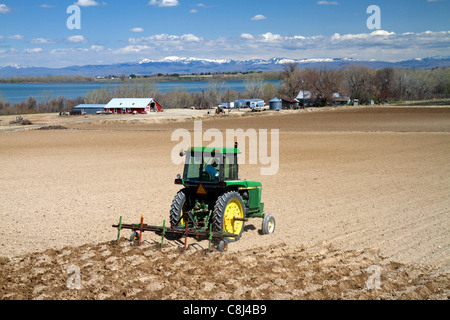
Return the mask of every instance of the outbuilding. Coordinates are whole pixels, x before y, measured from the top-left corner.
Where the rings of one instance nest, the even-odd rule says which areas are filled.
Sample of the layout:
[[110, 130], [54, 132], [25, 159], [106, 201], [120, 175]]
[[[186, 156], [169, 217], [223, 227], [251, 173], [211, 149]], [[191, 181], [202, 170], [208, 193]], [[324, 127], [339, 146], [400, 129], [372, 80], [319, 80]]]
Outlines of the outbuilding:
[[310, 91], [302, 91], [304, 90], [300, 91], [296, 98], [296, 99], [299, 103], [299, 105], [303, 107], [306, 106], [311, 103], [311, 98], [312, 96]]
[[231, 108], [235, 108], [235, 104], [234, 101], [229, 101], [225, 102], [221, 102], [223, 103], [221, 104], [223, 108], [229, 109]]
[[260, 99], [241, 99], [243, 100], [238, 100], [234, 101], [234, 106], [237, 108], [249, 108], [260, 107], [264, 107], [265, 103], [264, 100]]
[[282, 109], [282, 100], [277, 98], [275, 98], [269, 101], [269, 109], [272, 110], [277, 110], [277, 111]]
[[282, 108], [285, 109], [297, 109], [299, 105], [299, 102], [297, 100], [288, 98], [282, 98]]
[[162, 112], [162, 106], [153, 98], [113, 98], [104, 108], [105, 113], [122, 114], [147, 114], [151, 112]]
[[74, 107], [72, 112], [70, 114], [74, 115], [95, 114], [104, 112], [105, 104], [81, 104]]

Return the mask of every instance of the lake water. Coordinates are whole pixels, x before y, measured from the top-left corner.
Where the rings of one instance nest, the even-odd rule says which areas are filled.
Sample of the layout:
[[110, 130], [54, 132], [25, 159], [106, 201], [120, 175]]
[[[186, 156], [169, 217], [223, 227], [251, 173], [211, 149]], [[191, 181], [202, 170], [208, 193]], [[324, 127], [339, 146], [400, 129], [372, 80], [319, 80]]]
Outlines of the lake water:
[[[52, 99], [63, 95], [66, 98], [75, 98], [85, 96], [88, 91], [103, 88], [116, 87], [120, 86], [123, 82], [96, 82], [92, 83], [0, 83], [0, 90], [1, 98], [5, 101], [9, 100], [11, 104], [25, 100], [32, 96], [39, 101], [50, 95]], [[212, 81], [168, 81], [164, 82], [153, 82], [160, 92], [164, 93], [178, 88], [185, 89], [190, 93], [205, 91], [219, 83]], [[238, 80], [219, 82], [223, 84], [220, 88], [221, 91], [225, 91], [228, 89], [240, 92], [245, 92], [245, 81]], [[272, 83], [279, 87], [279, 80], [265, 80], [263, 84]]]

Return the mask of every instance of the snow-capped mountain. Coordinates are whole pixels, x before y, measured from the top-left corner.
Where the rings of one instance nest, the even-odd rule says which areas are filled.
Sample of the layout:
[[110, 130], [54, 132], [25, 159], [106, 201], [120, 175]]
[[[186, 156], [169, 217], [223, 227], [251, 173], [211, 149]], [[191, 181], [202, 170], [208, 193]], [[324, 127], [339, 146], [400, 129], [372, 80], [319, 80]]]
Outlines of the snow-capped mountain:
[[74, 66], [62, 68], [30, 67], [18, 65], [0, 67], [0, 78], [8, 78], [16, 76], [41, 76], [64, 75], [78, 75], [99, 76], [128, 74], [149, 75], [161, 73], [166, 74], [176, 73], [181, 74], [224, 72], [269, 71], [277, 71], [282, 70], [284, 63], [297, 62], [300, 68], [325, 67], [331, 69], [338, 69], [342, 67], [354, 64], [359, 65], [364, 65], [374, 69], [389, 68], [397, 68], [428, 69], [438, 67], [450, 67], [450, 57], [435, 57], [409, 60], [398, 62], [388, 62], [371, 60], [367, 61], [357, 60], [350, 58], [301, 59], [281, 58], [275, 57], [267, 60], [261, 59], [242, 60], [224, 59], [204, 59], [189, 57], [168, 56], [162, 59], [152, 59], [146, 58], [134, 62], [106, 65], [96, 65]]

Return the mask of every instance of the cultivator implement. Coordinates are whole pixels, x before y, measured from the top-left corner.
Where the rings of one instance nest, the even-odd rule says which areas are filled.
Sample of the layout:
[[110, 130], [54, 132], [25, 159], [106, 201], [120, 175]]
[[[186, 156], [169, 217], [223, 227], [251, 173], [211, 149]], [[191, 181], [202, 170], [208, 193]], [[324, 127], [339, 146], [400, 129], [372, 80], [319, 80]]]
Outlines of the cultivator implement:
[[211, 251], [211, 246], [213, 241], [218, 242], [218, 250], [222, 252], [227, 250], [228, 246], [226, 239], [236, 237], [236, 234], [234, 234], [223, 232], [212, 231], [212, 225], [210, 225], [209, 229], [205, 230], [205, 228], [190, 228], [187, 223], [184, 227], [165, 227], [165, 219], [162, 226], [155, 226], [144, 224], [142, 215], [141, 218], [141, 222], [137, 224], [123, 224], [121, 216], [118, 224], [112, 225], [112, 227], [118, 229], [116, 243], [119, 243], [121, 230], [126, 229], [133, 231], [130, 239], [135, 245], [140, 246], [142, 242], [142, 233], [146, 231], [153, 232], [161, 236], [160, 248], [164, 246], [164, 241], [167, 237], [174, 236], [177, 238], [184, 238], [184, 251], [187, 250], [187, 238], [195, 238], [198, 240], [209, 240], [208, 251]]

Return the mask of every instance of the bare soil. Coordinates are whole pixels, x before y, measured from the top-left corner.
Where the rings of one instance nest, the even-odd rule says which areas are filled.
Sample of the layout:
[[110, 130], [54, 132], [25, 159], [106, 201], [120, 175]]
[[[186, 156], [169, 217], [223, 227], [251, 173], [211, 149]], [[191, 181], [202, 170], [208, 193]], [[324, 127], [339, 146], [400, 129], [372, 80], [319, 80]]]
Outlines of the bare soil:
[[[235, 299], [448, 299], [450, 295], [450, 108], [446, 107], [346, 107], [258, 113], [232, 112], [224, 116], [208, 116], [205, 111], [179, 110], [144, 116], [110, 116], [60, 117], [54, 114], [25, 116], [34, 124], [30, 126], [10, 126], [9, 121], [15, 117], [0, 116], [0, 299]], [[265, 210], [275, 216], [277, 225], [274, 234], [262, 236], [260, 219], [249, 220], [241, 239], [230, 245], [227, 253], [212, 252], [204, 254], [209, 242], [189, 239], [189, 248], [185, 253], [179, 250], [183, 243], [168, 240], [163, 249], [157, 248], [160, 237], [145, 231], [141, 248], [133, 246], [124, 238], [129, 236], [124, 229], [120, 244], [114, 244], [118, 231], [112, 227], [122, 215], [124, 223], [138, 223], [142, 215], [145, 223], [160, 225], [167, 219], [173, 197], [180, 188], [172, 182], [184, 168], [171, 162], [171, 150], [178, 143], [170, 140], [172, 132], [179, 128], [193, 129], [195, 119], [202, 120], [203, 129], [280, 129], [280, 165], [278, 173], [272, 176], [260, 175], [261, 165], [241, 164], [239, 177], [262, 182]], [[80, 270], [80, 290], [69, 286], [75, 275], [73, 265]]]

